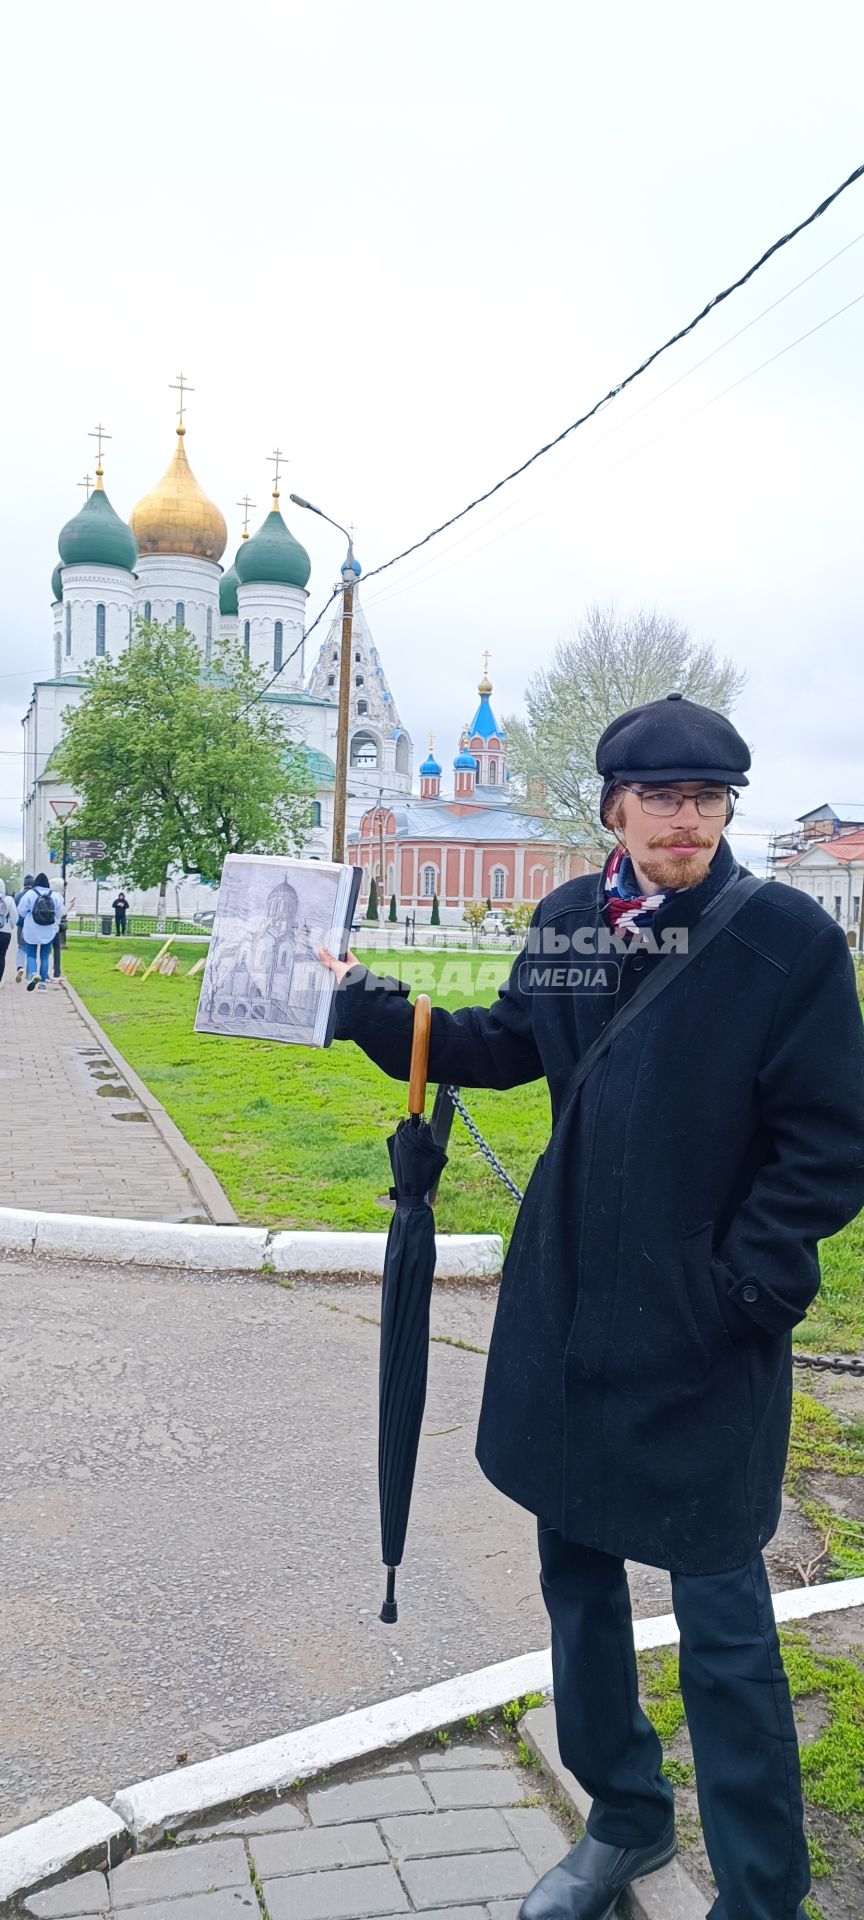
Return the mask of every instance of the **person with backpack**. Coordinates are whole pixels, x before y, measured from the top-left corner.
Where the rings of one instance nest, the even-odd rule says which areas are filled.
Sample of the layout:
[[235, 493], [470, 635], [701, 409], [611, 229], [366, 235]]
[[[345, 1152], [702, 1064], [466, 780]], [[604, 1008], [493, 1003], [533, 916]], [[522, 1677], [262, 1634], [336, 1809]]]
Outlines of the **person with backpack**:
[[[22, 925], [19, 919], [17, 926], [17, 959], [16, 982], [20, 983], [24, 977], [26, 962], [26, 955]], [[16, 908], [16, 914], [22, 900], [33, 886], [34, 882], [32, 874], [25, 874], [22, 886], [13, 897]]]
[[10, 945], [13, 931], [17, 926], [17, 907], [14, 897], [7, 892], [5, 879], [0, 878], [0, 984], [3, 980], [7, 953]]
[[115, 935], [123, 935], [126, 931], [126, 922], [129, 902], [122, 889], [112, 903], [115, 921]]
[[[18, 900], [18, 919], [22, 929], [26, 958], [28, 993], [38, 986], [40, 991], [47, 990], [48, 964], [63, 912], [62, 897], [51, 889], [46, 875], [41, 872], [36, 877], [32, 888]], [[37, 982], [37, 955], [39, 977]]]

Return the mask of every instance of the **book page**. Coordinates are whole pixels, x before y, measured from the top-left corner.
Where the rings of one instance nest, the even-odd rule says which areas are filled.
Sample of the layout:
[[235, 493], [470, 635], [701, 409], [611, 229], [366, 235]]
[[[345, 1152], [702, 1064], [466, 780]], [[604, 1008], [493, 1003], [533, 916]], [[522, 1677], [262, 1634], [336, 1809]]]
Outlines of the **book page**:
[[354, 869], [346, 865], [268, 855], [228, 855], [224, 865], [213, 930], [195, 1022], [195, 1031], [228, 1036], [248, 1036], [310, 1046], [324, 1046], [336, 979], [316, 957], [321, 944], [337, 956], [343, 948]]

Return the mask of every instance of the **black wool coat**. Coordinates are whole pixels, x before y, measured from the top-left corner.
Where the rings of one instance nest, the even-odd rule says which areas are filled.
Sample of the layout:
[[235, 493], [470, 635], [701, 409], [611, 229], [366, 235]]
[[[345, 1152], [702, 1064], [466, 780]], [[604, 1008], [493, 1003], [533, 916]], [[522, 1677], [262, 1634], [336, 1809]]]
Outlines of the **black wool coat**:
[[[791, 1336], [820, 1287], [817, 1241], [839, 1231], [864, 1205], [864, 1033], [851, 956], [842, 930], [811, 897], [773, 881], [754, 894], [704, 951], [615, 1039], [572, 1101], [567, 1090], [579, 1057], [663, 954], [612, 955], [618, 981], [554, 991], [533, 981], [523, 952], [493, 1007], [432, 1011], [430, 1081], [502, 1089], [545, 1076], [551, 1096], [552, 1134], [530, 1178], [505, 1261], [487, 1368], [476, 1450], [483, 1472], [504, 1493], [574, 1539], [607, 1552], [690, 1575], [743, 1566], [773, 1536], [779, 1520], [792, 1398]], [[413, 1015], [405, 986], [357, 967], [338, 989], [336, 1038], [351, 1038], [392, 1077], [408, 1079]], [[585, 942], [604, 924], [602, 875], [568, 881], [540, 902], [529, 941], [582, 932]], [[740, 869], [724, 836], [703, 881], [670, 897], [654, 916], [653, 931], [694, 925], [706, 905]]]

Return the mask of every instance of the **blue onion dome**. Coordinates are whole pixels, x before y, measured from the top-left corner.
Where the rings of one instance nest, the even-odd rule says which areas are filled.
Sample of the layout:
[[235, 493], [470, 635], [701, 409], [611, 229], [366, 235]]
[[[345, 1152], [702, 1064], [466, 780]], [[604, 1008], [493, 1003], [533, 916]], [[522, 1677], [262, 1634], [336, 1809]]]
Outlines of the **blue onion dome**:
[[96, 486], [79, 512], [65, 524], [60, 533], [58, 543], [61, 563], [65, 566], [86, 565], [108, 566], [133, 571], [138, 555], [138, 544], [134, 533], [113, 509], [103, 487], [101, 470], [97, 469]]
[[60, 563], [58, 562], [54, 569], [51, 580], [52, 596], [54, 603], [62, 601], [62, 575]]
[[455, 770], [470, 770], [477, 771], [478, 763], [474, 756], [464, 747], [455, 758], [453, 764]]
[[220, 614], [224, 616], [238, 616], [238, 602], [237, 598], [238, 578], [236, 568], [233, 564], [222, 574], [219, 584], [219, 606]]
[[350, 564], [350, 569], [347, 562], [343, 565], [342, 572], [352, 571], [357, 579], [360, 577], [362, 570], [361, 564], [355, 555]]
[[419, 771], [421, 776], [428, 776], [433, 777], [441, 775], [442, 769], [430, 749], [428, 756], [421, 766]]
[[240, 584], [278, 584], [305, 589], [312, 569], [308, 553], [290, 532], [279, 511], [278, 494], [274, 493], [272, 510], [257, 533], [242, 544], [235, 557], [235, 570]]

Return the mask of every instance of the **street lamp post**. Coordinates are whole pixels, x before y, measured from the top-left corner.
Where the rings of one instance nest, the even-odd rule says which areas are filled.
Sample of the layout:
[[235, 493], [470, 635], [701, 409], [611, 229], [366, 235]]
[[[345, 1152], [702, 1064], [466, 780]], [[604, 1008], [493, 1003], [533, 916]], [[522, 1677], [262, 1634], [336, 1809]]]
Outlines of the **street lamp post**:
[[337, 728], [337, 745], [331, 858], [335, 862], [343, 863], [345, 858], [345, 831], [348, 755], [351, 650], [355, 578], [355, 565], [351, 533], [305, 498], [292, 493], [289, 497], [294, 504], [317, 514], [344, 534], [348, 542], [346, 559], [341, 571], [343, 599], [339, 694]]

